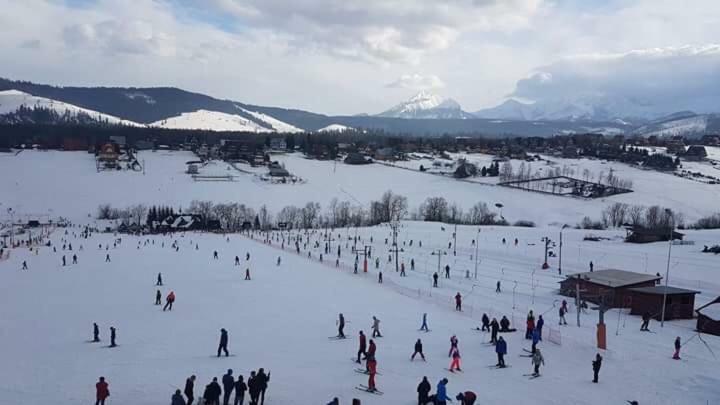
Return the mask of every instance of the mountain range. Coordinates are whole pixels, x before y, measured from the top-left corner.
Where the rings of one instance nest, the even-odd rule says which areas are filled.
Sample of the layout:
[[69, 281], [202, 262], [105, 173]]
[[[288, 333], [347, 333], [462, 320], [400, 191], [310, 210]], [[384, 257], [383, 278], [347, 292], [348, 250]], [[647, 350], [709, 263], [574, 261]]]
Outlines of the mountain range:
[[514, 100], [509, 100], [496, 107], [471, 113], [466, 111], [454, 100], [424, 91], [377, 115], [332, 116], [300, 110], [255, 105], [231, 100], [224, 100], [172, 87], [62, 87], [0, 78], [0, 123], [12, 124], [33, 122], [34, 117], [17, 112], [41, 108], [53, 110], [60, 117], [82, 117], [77, 122], [92, 121], [133, 126], [152, 126], [165, 128], [264, 133], [321, 132], [340, 132], [348, 130], [372, 130], [398, 134], [434, 136], [444, 134], [479, 134], [489, 136], [551, 136], [557, 134], [597, 132], [607, 134], [670, 135], [698, 135], [720, 131], [720, 116], [716, 114], [699, 115], [687, 112], [658, 117], [640, 103], [600, 99], [566, 100], [529, 104]]

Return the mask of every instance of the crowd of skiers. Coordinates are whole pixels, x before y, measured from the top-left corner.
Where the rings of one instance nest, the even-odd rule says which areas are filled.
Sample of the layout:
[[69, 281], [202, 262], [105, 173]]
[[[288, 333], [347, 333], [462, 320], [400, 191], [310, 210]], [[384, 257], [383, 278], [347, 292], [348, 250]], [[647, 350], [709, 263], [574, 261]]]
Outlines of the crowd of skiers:
[[183, 392], [176, 390], [171, 399], [171, 405], [193, 405], [195, 400], [198, 399], [197, 405], [244, 405], [247, 392], [249, 405], [264, 405], [265, 395], [270, 379], [270, 372], [266, 373], [261, 367], [258, 371], [251, 371], [246, 382], [241, 374], [235, 379], [232, 369], [228, 369], [226, 374], [223, 375], [220, 384], [215, 376], [210, 383], [206, 385], [201, 396], [197, 399], [195, 387], [196, 376], [192, 375], [186, 379]]

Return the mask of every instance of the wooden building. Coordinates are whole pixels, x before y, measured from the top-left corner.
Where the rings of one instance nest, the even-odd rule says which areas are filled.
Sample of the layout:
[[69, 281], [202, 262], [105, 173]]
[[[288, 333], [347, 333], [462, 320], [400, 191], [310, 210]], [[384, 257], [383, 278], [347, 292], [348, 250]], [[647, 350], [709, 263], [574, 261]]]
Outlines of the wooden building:
[[662, 277], [655, 275], [612, 269], [592, 271], [568, 275], [566, 279], [560, 282], [560, 294], [566, 296], [574, 298], [579, 283], [581, 299], [600, 305], [601, 298], [605, 298], [605, 304], [614, 308], [629, 307], [631, 303], [632, 289], [642, 287], [653, 287]]
[[[670, 237], [670, 229], [651, 229], [639, 226], [628, 226], [626, 229], [626, 236], [625, 241], [632, 243], [649, 243], [663, 241], [668, 241]], [[683, 240], [685, 234], [672, 230], [672, 240]]]
[[697, 309], [696, 311], [698, 315], [696, 329], [700, 332], [720, 336], [720, 296], [713, 301]]
[[631, 315], [641, 315], [645, 313], [650, 313], [653, 318], [660, 320], [662, 315], [663, 300], [666, 290], [667, 294], [665, 309], [665, 320], [678, 319], [692, 319], [694, 316], [694, 304], [695, 296], [699, 291], [690, 290], [668, 286], [653, 286], [647, 287], [631, 288]]

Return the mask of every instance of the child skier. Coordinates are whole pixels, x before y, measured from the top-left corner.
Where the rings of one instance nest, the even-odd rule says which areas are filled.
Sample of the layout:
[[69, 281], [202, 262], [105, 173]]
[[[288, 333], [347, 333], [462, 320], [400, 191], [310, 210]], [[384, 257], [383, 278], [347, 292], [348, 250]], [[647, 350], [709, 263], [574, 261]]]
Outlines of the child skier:
[[540, 349], [536, 349], [535, 353], [533, 354], [531, 359], [531, 363], [534, 367], [533, 377], [537, 377], [540, 375], [539, 370], [541, 365], [544, 365], [544, 359], [541, 353]]
[[462, 371], [460, 367], [460, 359], [461, 357], [459, 351], [457, 347], [455, 347], [454, 349], [453, 347], [451, 354], [452, 360], [450, 366], [449, 371], [453, 372], [454, 370], [461, 371]]

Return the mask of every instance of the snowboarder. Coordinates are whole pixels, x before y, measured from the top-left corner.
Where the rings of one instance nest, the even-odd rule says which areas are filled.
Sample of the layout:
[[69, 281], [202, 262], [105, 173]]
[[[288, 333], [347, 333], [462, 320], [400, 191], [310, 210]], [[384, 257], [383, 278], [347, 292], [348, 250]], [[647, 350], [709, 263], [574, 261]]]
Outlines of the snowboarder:
[[162, 278], [162, 274], [160, 273], [158, 273], [157, 277], [156, 286], [161, 286], [163, 285]]
[[497, 342], [497, 338], [499, 327], [499, 325], [496, 319], [497, 318], [493, 318], [490, 324], [491, 338], [490, 343], [495, 343]]
[[360, 364], [361, 362], [361, 354], [366, 357], [366, 337], [363, 332], [362, 329], [359, 333], [359, 348], [357, 354], [357, 358], [356, 363]]
[[226, 374], [222, 376], [223, 396], [223, 405], [229, 405], [230, 396], [234, 389], [234, 385], [235, 383], [234, 378], [232, 375], [233, 371], [232, 369], [228, 369]]
[[110, 338], [111, 344], [110, 342], [110, 347], [116, 347], [116, 328], [112, 326], [110, 328]]
[[486, 313], [483, 313], [481, 320], [481, 331], [490, 331], [490, 322], [489, 318]]
[[345, 326], [345, 321], [344, 317], [342, 313], [340, 313], [339, 316], [337, 323], [338, 329], [338, 333], [337, 337], [342, 339], [346, 338], [346, 337], [343, 330]]
[[496, 288], [495, 292], [497, 293], [501, 293], [501, 281], [497, 281], [496, 284]]
[[449, 350], [448, 357], [451, 357], [453, 352], [453, 349], [456, 349], [458, 345], [458, 339], [455, 334], [454, 336], [453, 334], [450, 339], [451, 346]]
[[544, 363], [544, 359], [541, 353], [540, 349], [536, 349], [535, 353], [533, 354], [531, 359], [531, 363], [534, 367], [534, 369], [533, 376], [536, 377], [540, 375], [539, 372], [540, 366], [545, 364]]
[[525, 338], [529, 340], [530, 339], [532, 338], [532, 332], [535, 327], [535, 320], [532, 309], [530, 310], [527, 317], [526, 322], [526, 333]]
[[450, 267], [451, 266], [447, 265], [445, 267], [445, 277], [446, 279], [450, 279]]
[[372, 331], [372, 336], [373, 338], [378, 337], [382, 337], [379, 327], [380, 320], [373, 316]]
[[538, 315], [538, 320], [536, 324], [536, 328], [535, 328], [538, 332], [538, 337], [539, 341], [542, 341], [542, 329], [544, 325], [544, 320], [542, 315]]
[[508, 354], [507, 353], [507, 344], [503, 338], [504, 337], [500, 336], [497, 341], [495, 349], [497, 355], [498, 361], [499, 362], [495, 365], [502, 368], [506, 367], [504, 360], [504, 355]]
[[98, 327], [97, 323], [93, 323], [93, 342], [98, 342], [100, 341], [99, 334], [99, 325]]
[[246, 268], [245, 279], [246, 280], [251, 280], [250, 272], [249, 268]]
[[427, 313], [423, 313], [422, 322], [422, 324], [420, 330], [422, 331], [429, 332], [429, 329], [427, 323]]
[[162, 296], [160, 290], [158, 290], [156, 291], [155, 300], [155, 305], [161, 305], [161, 300]]
[[448, 382], [447, 378], [442, 378], [437, 385], [436, 392], [436, 400], [435, 405], [446, 405], [448, 401], [453, 401], [447, 395], [446, 386]]
[[176, 389], [176, 390], [172, 397], [171, 398], [171, 405], [186, 405], [186, 403], [183, 397], [180, 389]]
[[648, 326], [649, 328], [649, 323], [651, 318], [651, 314], [647, 311], [642, 315], [642, 322], [643, 320], [640, 330], [643, 331], [649, 331]]
[[672, 357], [672, 358], [676, 360], [680, 360], [681, 339], [679, 336], [675, 338], [674, 345], [675, 351], [674, 353]]
[[172, 291], [167, 295], [166, 299], [166, 303], [163, 309], [163, 311], [169, 310], [170, 312], [172, 309], [172, 307], [175, 300], [175, 296], [174, 291]]
[[419, 384], [417, 388], [418, 396], [418, 405], [427, 405], [430, 401], [429, 394], [431, 390], [431, 386], [426, 376], [424, 376], [422, 381]]
[[455, 307], [456, 311], [462, 311], [462, 298], [460, 293], [458, 292], [455, 297], [455, 301], [456, 305]]
[[561, 306], [559, 309], [559, 325], [567, 325], [567, 320], [566, 322], [565, 315], [566, 311], [565, 306]]
[[270, 373], [266, 374], [265, 373], [263, 368], [259, 368], [256, 378], [258, 385], [259, 392], [260, 398], [260, 405], [264, 405], [264, 401], [265, 393], [267, 389], [270, 378]]
[[221, 328], [221, 335], [219, 345], [217, 351], [217, 357], [220, 357], [221, 353], [221, 351], [224, 351], [226, 358], [227, 356], [228, 358], [229, 354], [227, 347], [228, 343], [228, 332], [223, 328]]
[[216, 260], [218, 260], [219, 259], [218, 254], [217, 250], [216, 252], [215, 250], [213, 254], [213, 259]]
[[243, 380], [243, 376], [239, 375], [237, 380], [234, 385], [235, 393], [234, 405], [243, 405], [245, 393], [248, 388]]
[[477, 397], [475, 393], [471, 391], [467, 391], [463, 393], [458, 393], [457, 397], [456, 395], [456, 400], [460, 401], [460, 405], [474, 405], [476, 400], [477, 400]]
[[439, 277], [437, 272], [436, 271], [433, 275], [433, 287], [436, 288], [438, 287], [438, 279]]
[[377, 362], [374, 356], [368, 356], [367, 361], [367, 370], [369, 375], [368, 382], [368, 391], [373, 392], [377, 390], [375, 384], [375, 378], [377, 367]]
[[186, 379], [185, 387], [184, 389], [184, 393], [187, 399], [187, 405], [192, 405], [192, 404], [194, 400], [194, 383], [196, 379], [196, 375], [191, 375], [190, 377]]
[[411, 357], [411, 362], [415, 357], [418, 353], [425, 362], [425, 358], [423, 352], [421, 339], [417, 339], [417, 340], [414, 347], [414, 352]]
[[104, 405], [106, 399], [110, 396], [109, 387], [108, 383], [105, 381], [105, 377], [101, 376], [96, 384], [96, 405]]
[[595, 358], [596, 359], [592, 361], [592, 366], [594, 375], [593, 379], [593, 383], [598, 383], [598, 376], [602, 363], [602, 359], [601, 354], [597, 353]]

